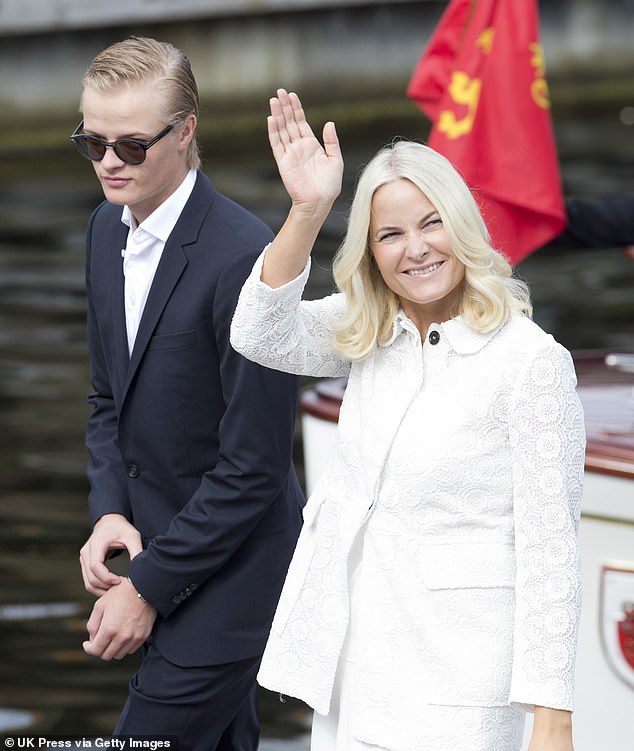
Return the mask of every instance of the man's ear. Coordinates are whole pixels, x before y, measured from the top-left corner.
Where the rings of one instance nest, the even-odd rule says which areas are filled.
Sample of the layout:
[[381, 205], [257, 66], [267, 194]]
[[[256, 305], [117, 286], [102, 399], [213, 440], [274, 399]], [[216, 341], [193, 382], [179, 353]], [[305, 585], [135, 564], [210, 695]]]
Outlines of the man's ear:
[[188, 115], [180, 129], [180, 134], [179, 138], [181, 145], [187, 147], [193, 138], [194, 138], [197, 125], [197, 117], [193, 113]]

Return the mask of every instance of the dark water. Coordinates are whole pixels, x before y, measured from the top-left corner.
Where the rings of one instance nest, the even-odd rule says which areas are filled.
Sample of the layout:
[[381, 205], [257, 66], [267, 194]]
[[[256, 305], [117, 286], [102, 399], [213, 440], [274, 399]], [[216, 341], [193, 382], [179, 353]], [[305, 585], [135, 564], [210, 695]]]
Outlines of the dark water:
[[[7, 162], [0, 166], [0, 615], [0, 729], [26, 723], [40, 733], [95, 735], [109, 733], [125, 696], [127, 679], [136, 664], [135, 657], [109, 665], [87, 657], [80, 648], [92, 600], [83, 590], [77, 561], [78, 551], [89, 531], [86, 524], [83, 432], [88, 410], [85, 399], [89, 389], [85, 353], [83, 271], [83, 229], [91, 209], [101, 198], [91, 167], [69, 149], [67, 154]], [[570, 349], [602, 347], [634, 351], [634, 265], [617, 248], [592, 251], [539, 252], [522, 263], [520, 273], [533, 287], [536, 320]], [[632, 127], [622, 124], [616, 112], [585, 114], [562, 121], [557, 133], [566, 191], [571, 194], [598, 195], [632, 189], [634, 151]], [[264, 150], [246, 160], [232, 155], [219, 160], [212, 151], [207, 167], [218, 188], [246, 205], [277, 228], [287, 207], [270, 155]], [[410, 125], [389, 124], [374, 128], [366, 138], [353, 131], [342, 135], [347, 164], [345, 192], [320, 240], [310, 295], [315, 296], [330, 289], [328, 264], [344, 226], [345, 211], [357, 165], [365, 162], [390, 135], [420, 136]], [[299, 703], [280, 704], [275, 696], [262, 692], [263, 749], [307, 749], [308, 714]]]

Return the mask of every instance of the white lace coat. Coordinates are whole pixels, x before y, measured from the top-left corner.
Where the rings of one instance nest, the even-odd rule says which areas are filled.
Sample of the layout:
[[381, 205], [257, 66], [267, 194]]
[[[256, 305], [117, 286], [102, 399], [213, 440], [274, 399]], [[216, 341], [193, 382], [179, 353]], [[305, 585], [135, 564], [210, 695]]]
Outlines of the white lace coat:
[[232, 323], [231, 342], [238, 351], [265, 366], [312, 376], [348, 376], [334, 452], [304, 511], [304, 524], [275, 617], [259, 675], [263, 687], [300, 698], [321, 714], [327, 714], [338, 660], [349, 623], [348, 554], [358, 532], [365, 536], [357, 632], [362, 646], [356, 668], [353, 732], [360, 741], [399, 751], [450, 748], [441, 741], [448, 725], [458, 723], [459, 749], [516, 748], [502, 727], [490, 730], [500, 742], [469, 740], [497, 721], [485, 708], [546, 706], [571, 710], [580, 594], [577, 545], [584, 459], [584, 425], [571, 356], [525, 316], [515, 315], [499, 329], [486, 334], [475, 333], [459, 318], [429, 328], [439, 333], [438, 344], [423, 343], [415, 326], [402, 312], [395, 321], [392, 339], [363, 362], [348, 363], [331, 346], [331, 327], [346, 302], [342, 295], [300, 302], [310, 266], [294, 281], [274, 291], [260, 282], [261, 258], [244, 288]]

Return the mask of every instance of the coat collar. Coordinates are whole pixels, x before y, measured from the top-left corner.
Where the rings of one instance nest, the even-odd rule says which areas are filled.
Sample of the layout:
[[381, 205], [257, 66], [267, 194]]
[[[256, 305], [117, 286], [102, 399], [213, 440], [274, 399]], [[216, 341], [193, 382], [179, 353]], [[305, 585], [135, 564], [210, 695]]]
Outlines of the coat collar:
[[[466, 324], [462, 317], [459, 316], [443, 323], [430, 325], [430, 330], [435, 329], [445, 336], [452, 350], [461, 355], [473, 354], [481, 350], [506, 324], [505, 322], [488, 332], [484, 333], [477, 332]], [[391, 337], [381, 347], [389, 347], [401, 335], [406, 332], [419, 334], [417, 328], [401, 308], [394, 319]]]

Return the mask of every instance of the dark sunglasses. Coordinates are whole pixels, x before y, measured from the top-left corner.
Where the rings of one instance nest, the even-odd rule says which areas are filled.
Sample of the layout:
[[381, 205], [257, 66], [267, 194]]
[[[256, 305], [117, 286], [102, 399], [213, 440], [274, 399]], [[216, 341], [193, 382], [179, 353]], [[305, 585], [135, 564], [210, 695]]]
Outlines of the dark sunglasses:
[[108, 147], [112, 147], [117, 157], [126, 164], [133, 165], [139, 165], [145, 161], [147, 150], [170, 132], [175, 126], [169, 125], [151, 140], [147, 141], [131, 138], [123, 138], [110, 142], [96, 136], [78, 132], [83, 128], [84, 123], [83, 119], [78, 125], [70, 138], [74, 143], [81, 155], [92, 161], [101, 161], [104, 157]]

